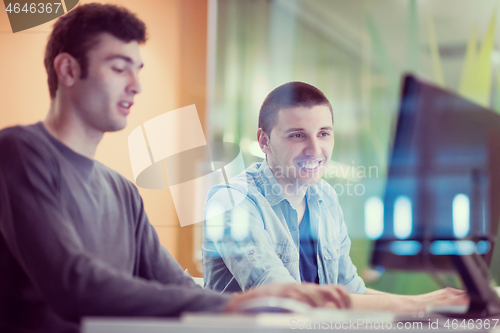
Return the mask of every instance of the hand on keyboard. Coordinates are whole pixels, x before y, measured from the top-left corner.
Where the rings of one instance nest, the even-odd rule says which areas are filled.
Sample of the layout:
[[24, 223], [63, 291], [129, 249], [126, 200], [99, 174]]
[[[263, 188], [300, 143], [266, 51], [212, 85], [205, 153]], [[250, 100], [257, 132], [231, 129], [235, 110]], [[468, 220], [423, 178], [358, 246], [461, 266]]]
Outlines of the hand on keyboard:
[[307, 304], [313, 307], [324, 307], [340, 309], [346, 309], [351, 307], [351, 300], [349, 294], [344, 287], [331, 285], [319, 285], [311, 283], [303, 283], [301, 284], [270, 284], [258, 287], [243, 293], [234, 294], [226, 308], [226, 312], [237, 312], [242, 303], [255, 298], [264, 297], [276, 297], [293, 299]]

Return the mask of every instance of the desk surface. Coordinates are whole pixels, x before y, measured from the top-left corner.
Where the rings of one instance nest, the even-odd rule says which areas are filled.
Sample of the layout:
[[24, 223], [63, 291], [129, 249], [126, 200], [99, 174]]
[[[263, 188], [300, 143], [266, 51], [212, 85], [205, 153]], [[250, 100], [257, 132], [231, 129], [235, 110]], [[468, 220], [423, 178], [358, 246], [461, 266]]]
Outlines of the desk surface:
[[356, 312], [351, 312], [352, 316], [341, 320], [331, 311], [332, 318], [328, 320], [328, 314], [324, 313], [314, 318], [309, 315], [289, 314], [262, 314], [255, 316], [211, 314], [196, 314], [188, 315], [179, 320], [169, 319], [150, 319], [98, 318], [85, 318], [82, 323], [82, 333], [166, 333], [174, 332], [185, 333], [213, 333], [224, 332], [251, 333], [255, 332], [276, 333], [304, 330], [315, 332], [330, 330], [341, 331], [354, 330], [360, 332], [383, 332], [406, 331], [426, 333], [434, 332], [489, 332], [500, 333], [500, 320], [494, 319], [469, 322], [469, 320], [457, 319], [454, 323], [452, 319], [440, 317], [426, 317], [419, 322], [394, 322], [382, 313], [378, 320], [362, 313], [356, 320]]
[[[361, 332], [379, 332], [408, 331], [425, 333], [426, 332], [489, 332], [500, 333], [500, 319], [484, 319], [472, 321], [465, 319], [450, 319], [435, 315], [428, 315], [419, 322], [415, 321], [404, 323], [398, 327], [395, 321], [405, 319], [400, 316], [396, 318], [393, 313], [384, 312], [342, 311], [327, 309], [316, 309], [307, 315], [297, 314], [273, 314], [245, 315], [210, 314], [198, 313], [188, 314], [179, 319], [173, 319], [105, 318], [85, 318], [82, 322], [81, 333], [167, 333], [171, 332], [188, 333], [213, 333], [224, 332], [251, 333], [255, 332], [274, 333], [287, 332], [299, 330], [317, 331], [334, 330], [340, 331], [353, 330]], [[500, 287], [495, 289], [500, 296]]]

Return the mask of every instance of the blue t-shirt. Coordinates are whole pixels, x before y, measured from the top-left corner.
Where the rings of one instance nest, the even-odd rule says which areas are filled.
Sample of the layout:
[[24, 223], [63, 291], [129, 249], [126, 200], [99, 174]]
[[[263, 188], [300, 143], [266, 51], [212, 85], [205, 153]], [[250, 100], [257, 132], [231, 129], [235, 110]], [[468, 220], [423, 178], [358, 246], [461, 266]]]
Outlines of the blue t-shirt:
[[306, 209], [301, 223], [299, 226], [300, 248], [299, 249], [300, 254], [299, 261], [299, 265], [301, 281], [316, 283], [319, 283], [317, 259], [317, 252], [316, 254], [317, 242], [313, 237], [311, 231], [310, 217], [309, 212], [308, 206], [306, 203]]

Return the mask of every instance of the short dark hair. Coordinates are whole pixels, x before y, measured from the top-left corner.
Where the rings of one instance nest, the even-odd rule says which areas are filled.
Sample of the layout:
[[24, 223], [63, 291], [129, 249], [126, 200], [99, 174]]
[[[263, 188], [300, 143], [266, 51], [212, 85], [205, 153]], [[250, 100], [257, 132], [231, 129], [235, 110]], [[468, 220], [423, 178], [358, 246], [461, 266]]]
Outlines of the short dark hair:
[[268, 94], [260, 109], [258, 125], [267, 135], [270, 135], [272, 129], [277, 123], [279, 110], [296, 107], [311, 107], [319, 105], [326, 105], [330, 109], [332, 116], [332, 123], [333, 121], [333, 110], [329, 101], [323, 93], [317, 88], [307, 83], [295, 81], [286, 83], [276, 88]]
[[58, 81], [53, 62], [55, 57], [62, 52], [66, 52], [73, 56], [78, 62], [81, 68], [81, 78], [86, 78], [88, 74], [88, 63], [87, 54], [89, 50], [97, 44], [97, 38], [100, 33], [109, 33], [115, 37], [125, 42], [137, 41], [139, 43], [143, 43], [147, 40], [146, 33], [146, 25], [131, 12], [125, 8], [114, 5], [91, 3], [89, 4], [81, 5], [72, 10], [58, 19], [54, 25], [53, 30], [49, 37], [45, 52], [44, 62], [48, 77], [49, 90], [51, 98], [55, 97], [58, 84]]

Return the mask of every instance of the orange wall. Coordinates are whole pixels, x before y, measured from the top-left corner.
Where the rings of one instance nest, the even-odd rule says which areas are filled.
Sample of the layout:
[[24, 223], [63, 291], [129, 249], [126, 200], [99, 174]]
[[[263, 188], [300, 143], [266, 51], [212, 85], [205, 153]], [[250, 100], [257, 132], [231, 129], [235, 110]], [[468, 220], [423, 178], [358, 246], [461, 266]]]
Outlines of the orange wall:
[[[150, 0], [146, 1], [128, 0], [116, 0], [111, 3], [122, 5], [136, 13], [147, 25], [149, 40], [140, 50], [145, 65], [140, 75], [142, 91], [136, 98], [125, 130], [105, 135], [97, 150], [96, 159], [116, 170], [130, 180], [134, 182], [129, 159], [127, 137], [132, 130], [151, 118], [183, 106], [196, 103], [203, 125], [204, 123], [206, 44], [206, 0]], [[0, 4], [0, 128], [17, 124], [28, 124], [44, 119], [49, 106], [49, 97], [43, 60], [44, 49], [53, 21], [26, 31], [13, 34], [2, 4]], [[163, 245], [177, 258], [179, 253], [184, 253], [181, 264], [185, 267], [190, 266], [189, 259], [185, 257], [185, 253], [192, 253], [192, 231], [181, 230], [170, 195], [169, 190], [148, 190], [140, 189], [150, 221], [155, 226]], [[197, 54], [185, 55], [187, 51], [193, 51]], [[81, 4], [96, 1], [80, 1]]]

